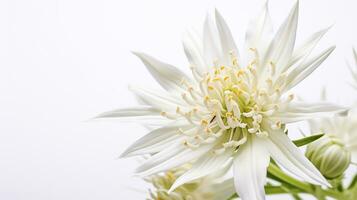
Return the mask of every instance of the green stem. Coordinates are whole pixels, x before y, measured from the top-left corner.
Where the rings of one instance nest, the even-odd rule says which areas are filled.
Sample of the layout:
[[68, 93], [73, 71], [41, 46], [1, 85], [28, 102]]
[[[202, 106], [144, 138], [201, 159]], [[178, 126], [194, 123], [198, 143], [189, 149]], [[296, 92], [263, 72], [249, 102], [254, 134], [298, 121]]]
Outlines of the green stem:
[[343, 193], [330, 189], [325, 189], [327, 190], [322, 190], [322, 194], [323, 193], [327, 196], [328, 196], [332, 197], [336, 199], [345, 200]]
[[316, 186], [315, 191], [313, 194], [318, 200], [326, 200], [326, 196], [321, 187], [317, 187]]
[[287, 194], [292, 192], [296, 192], [297, 193], [302, 191], [298, 190], [294, 189], [289, 191], [290, 190], [287, 190], [284, 188], [280, 186], [266, 186], [265, 189], [266, 194]]
[[269, 177], [284, 183], [294, 187], [303, 191], [307, 193], [312, 193], [314, 192], [313, 187], [309, 184], [302, 182], [286, 174], [275, 165], [274, 164], [270, 164], [268, 168], [268, 175]]
[[[283, 194], [288, 194], [292, 192], [296, 192], [297, 193], [302, 191], [294, 189], [291, 190], [290, 188], [290, 191], [285, 189], [280, 186], [265, 186], [265, 191], [266, 195]], [[240, 197], [236, 194], [232, 195], [229, 199], [229, 200], [232, 199]]]
[[268, 168], [268, 176], [273, 179], [279, 181], [279, 182], [287, 184], [301, 190], [303, 192], [311, 194], [315, 196], [316, 197], [320, 197], [317, 199], [323, 200], [327, 196], [332, 197], [336, 199], [339, 199], [344, 200], [344, 197], [342, 193], [331, 189], [328, 189], [324, 190], [319, 187], [314, 186], [310, 184], [302, 182], [284, 173], [280, 168], [273, 164], [270, 164]]

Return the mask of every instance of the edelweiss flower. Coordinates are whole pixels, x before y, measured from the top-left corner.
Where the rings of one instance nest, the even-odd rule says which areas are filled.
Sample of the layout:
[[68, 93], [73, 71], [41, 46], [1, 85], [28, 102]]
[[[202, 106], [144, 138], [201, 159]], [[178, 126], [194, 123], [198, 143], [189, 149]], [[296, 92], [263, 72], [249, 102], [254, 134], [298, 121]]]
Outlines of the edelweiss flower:
[[201, 178], [189, 183], [184, 184], [180, 186], [173, 191], [169, 193], [169, 190], [178, 177], [183, 174], [192, 167], [190, 164], [186, 164], [186, 165], [169, 171], [162, 174], [154, 175], [144, 179], [153, 185], [153, 190], [150, 190], [150, 199], [155, 200], [222, 200], [227, 199], [233, 195], [235, 191], [232, 179], [223, 179], [219, 176], [223, 175], [226, 169], [220, 171], [212, 175]]
[[146, 176], [166, 171], [189, 162], [193, 162], [192, 168], [178, 178], [171, 188], [170, 192], [181, 185], [208, 175], [220, 169], [226, 164], [233, 166], [236, 191], [243, 200], [265, 200], [264, 187], [268, 165], [271, 157], [286, 170], [310, 183], [328, 185], [324, 177], [292, 142], [284, 132], [285, 124], [303, 120], [333, 112], [342, 112], [343, 108], [327, 103], [309, 103], [293, 102], [294, 96], [288, 92], [316, 69], [327, 57], [333, 51], [334, 47], [329, 48], [315, 56], [310, 57], [310, 53], [326, 30], [319, 31], [306, 40], [302, 45], [295, 48], [295, 41], [298, 17], [298, 1], [273, 38], [269, 36], [272, 31], [267, 5], [261, 15], [250, 23], [246, 36], [246, 48], [242, 49], [246, 56], [241, 56], [232, 37], [231, 33], [221, 15], [216, 10], [214, 20], [208, 15], [204, 25], [202, 37], [194, 32], [189, 32], [184, 39], [184, 49], [191, 66], [192, 76], [186, 75], [177, 68], [142, 53], [135, 53], [143, 62], [151, 74], [165, 90], [158, 91], [140, 87], [129, 87], [144, 105], [133, 108], [121, 109], [101, 114], [101, 118], [112, 117], [142, 119], [157, 119], [161, 117], [168, 119], [161, 127], [152, 131], [136, 142], [123, 153], [123, 157], [145, 154], [153, 155], [136, 170], [139, 175]]

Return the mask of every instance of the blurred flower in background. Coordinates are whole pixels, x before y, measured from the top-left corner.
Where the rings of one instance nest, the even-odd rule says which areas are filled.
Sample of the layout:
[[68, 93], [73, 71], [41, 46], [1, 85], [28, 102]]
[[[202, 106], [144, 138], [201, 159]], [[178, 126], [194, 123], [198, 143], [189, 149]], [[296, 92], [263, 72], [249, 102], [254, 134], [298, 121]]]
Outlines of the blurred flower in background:
[[169, 193], [169, 190], [178, 177], [183, 174], [193, 166], [190, 164], [185, 164], [184, 166], [173, 169], [161, 174], [153, 175], [144, 179], [149, 183], [152, 184], [153, 188], [149, 190], [150, 200], [222, 200], [229, 199], [235, 192], [234, 184], [233, 179], [225, 178], [226, 168], [208, 176], [193, 181], [182, 185], [177, 188], [173, 191]]

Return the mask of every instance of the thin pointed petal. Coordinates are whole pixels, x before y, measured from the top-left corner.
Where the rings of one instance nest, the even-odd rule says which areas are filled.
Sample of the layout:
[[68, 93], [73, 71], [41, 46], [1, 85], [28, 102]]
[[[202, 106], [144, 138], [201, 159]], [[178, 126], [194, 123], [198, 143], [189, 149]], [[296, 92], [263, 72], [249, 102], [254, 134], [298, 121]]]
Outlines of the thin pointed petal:
[[231, 161], [230, 159], [231, 153], [228, 151], [221, 155], [208, 155], [201, 158], [194, 163], [191, 169], [179, 177], [171, 187], [169, 191], [170, 192], [174, 191], [176, 188], [184, 184], [216, 172], [221, 169]]
[[225, 21], [221, 15], [218, 11], [219, 10], [215, 10], [215, 17], [218, 31], [220, 38], [221, 45], [222, 49], [223, 55], [226, 59], [224, 60], [228, 63], [226, 64], [231, 64], [230, 61], [230, 52], [232, 52], [235, 56], [239, 57], [239, 53], [234, 40], [231, 32]]
[[313, 184], [329, 186], [329, 184], [327, 181], [316, 168], [304, 155], [291, 141], [286, 134], [279, 130], [275, 131], [271, 130], [269, 135], [269, 139], [265, 140], [264, 139], [265, 145], [270, 153], [271, 157], [281, 166], [286, 170], [292, 174], [300, 178]]
[[328, 28], [321, 30], [315, 33], [311, 36], [298, 47], [296, 49], [293, 54], [291, 59], [290, 59], [289, 63], [285, 69], [282, 71], [285, 71], [289, 69], [289, 67], [309, 56], [312, 51], [317, 44], [320, 40], [326, 33], [330, 28], [329, 26]]
[[[265, 50], [265, 49], [267, 45], [270, 41], [273, 30], [271, 19], [269, 12], [268, 3], [269, 1], [267, 0], [264, 5], [260, 15], [249, 23], [248, 28], [246, 34], [246, 47], [247, 49], [252, 48], [256, 48], [260, 50]], [[265, 52], [258, 52], [261, 54], [265, 54]]]
[[155, 116], [159, 115], [159, 111], [156, 109], [149, 106], [138, 106], [130, 108], [125, 108], [108, 111], [100, 114], [93, 118], [125, 118], [132, 117], [151, 116]]
[[182, 165], [191, 161], [199, 158], [210, 150], [214, 146], [211, 144], [203, 145], [199, 148], [195, 149], [191, 149], [187, 147], [180, 143], [181, 144], [174, 145], [154, 155], [150, 158], [144, 163], [138, 167], [136, 171], [139, 176], [146, 176], [154, 174], [165, 171], [172, 168]]
[[189, 62], [191, 66], [195, 68], [201, 74], [202, 74], [207, 71], [207, 66], [205, 62], [202, 47], [201, 39], [197, 33], [193, 30], [189, 30], [184, 33], [183, 38], [183, 43], [184, 51]]
[[136, 86], [130, 86], [129, 89], [143, 102], [161, 111], [163, 110], [168, 111], [175, 111], [177, 105], [181, 105], [185, 106], [185, 102], [184, 104], [180, 99], [174, 97], [168, 93], [164, 91], [160, 91], [150, 90], [140, 87]]
[[356, 65], [357, 63], [357, 52], [355, 48], [353, 48], [353, 54]]
[[327, 117], [337, 113], [341, 113], [346, 111], [348, 109], [346, 108], [332, 103], [324, 102], [307, 103], [305, 102], [291, 102], [287, 107], [278, 113], [273, 116], [274, 117], [281, 120], [282, 123], [290, 123], [321, 117]]
[[215, 25], [214, 21], [210, 15], [207, 15], [205, 20], [203, 32], [203, 51], [205, 59], [206, 64], [210, 65], [208, 66], [212, 66], [216, 63], [215, 62], [220, 60], [221, 56], [221, 49], [218, 32]]
[[124, 153], [122, 153], [121, 157], [133, 156], [134, 155], [153, 153], [158, 150], [158, 146], [159, 147], [166, 144], [164, 143], [171, 143], [179, 139], [179, 128], [186, 128], [188, 127], [187, 123], [186, 125], [182, 122], [177, 122], [177, 124], [173, 125], [171, 125], [156, 129], [150, 132], [141, 138], [139, 139], [129, 147], [127, 149]]
[[243, 145], [239, 148], [235, 159], [234, 160], [234, 178], [236, 190], [242, 200], [265, 200], [265, 195], [264, 186], [266, 182], [266, 178], [267, 168], [269, 164], [270, 157], [262, 142], [260, 138], [254, 137], [248, 139], [247, 143]]
[[173, 91], [171, 90], [178, 91], [176, 90], [181, 91], [181, 81], [184, 79], [190, 81], [190, 78], [183, 73], [182, 71], [175, 67], [169, 64], [160, 61], [144, 53], [134, 52], [133, 53], [137, 56], [138, 56], [145, 65], [151, 74], [157, 81], [160, 85], [168, 91]]
[[263, 63], [265, 64], [269, 62], [273, 62], [278, 66], [280, 67], [280, 70], [282, 70], [284, 66], [288, 63], [289, 59], [292, 55], [295, 43], [298, 18], [299, 3], [298, 1], [292, 9], [288, 17], [285, 21], [281, 26], [278, 31], [271, 43], [264, 58]]
[[316, 69], [320, 66], [323, 61], [332, 53], [335, 48], [334, 46], [327, 49], [321, 53], [314, 57], [308, 60], [295, 69], [289, 74], [287, 79], [291, 82], [288, 82], [286, 86], [285, 91], [287, 91], [295, 86], [303, 80], [308, 76]]
[[234, 182], [232, 178], [226, 180], [221, 183], [218, 183], [213, 187], [215, 192], [213, 199], [214, 200], [222, 200], [229, 199], [235, 192]]

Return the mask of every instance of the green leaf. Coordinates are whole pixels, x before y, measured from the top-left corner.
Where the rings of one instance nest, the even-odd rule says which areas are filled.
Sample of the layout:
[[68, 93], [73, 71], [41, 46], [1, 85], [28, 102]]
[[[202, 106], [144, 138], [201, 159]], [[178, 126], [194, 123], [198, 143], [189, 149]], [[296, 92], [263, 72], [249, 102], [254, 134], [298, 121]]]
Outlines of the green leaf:
[[303, 146], [315, 141], [325, 135], [322, 133], [320, 134], [318, 134], [306, 137], [296, 140], [293, 141], [294, 144], [299, 147], [302, 146]]

